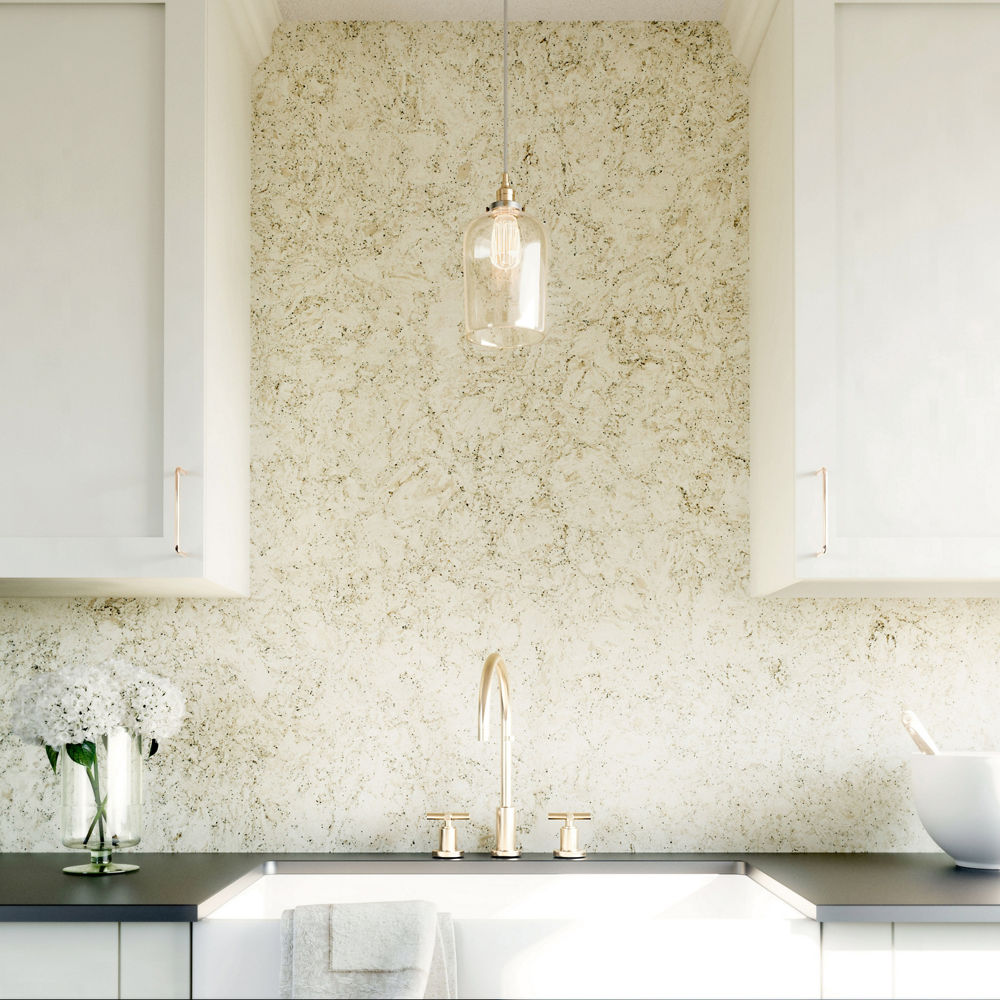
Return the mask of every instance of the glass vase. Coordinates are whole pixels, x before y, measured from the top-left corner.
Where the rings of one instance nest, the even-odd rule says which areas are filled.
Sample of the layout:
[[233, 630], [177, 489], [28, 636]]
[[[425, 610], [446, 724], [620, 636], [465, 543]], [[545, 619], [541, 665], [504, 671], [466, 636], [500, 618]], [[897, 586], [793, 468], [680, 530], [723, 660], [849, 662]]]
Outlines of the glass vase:
[[90, 851], [91, 863], [63, 868], [66, 873], [85, 875], [107, 875], [137, 870], [138, 865], [120, 864], [112, 859], [113, 852], [139, 844], [141, 836], [142, 801], [142, 760], [140, 735], [121, 727], [90, 741], [61, 747], [62, 795], [61, 817], [62, 843], [68, 848]]

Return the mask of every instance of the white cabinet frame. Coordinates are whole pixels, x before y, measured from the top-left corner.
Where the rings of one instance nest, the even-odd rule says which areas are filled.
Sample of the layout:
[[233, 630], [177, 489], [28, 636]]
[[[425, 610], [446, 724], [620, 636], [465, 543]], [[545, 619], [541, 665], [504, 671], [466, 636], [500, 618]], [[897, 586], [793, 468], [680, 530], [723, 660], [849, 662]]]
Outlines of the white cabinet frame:
[[[864, 537], [840, 531], [844, 479], [838, 464], [840, 426], [837, 401], [838, 339], [841, 335], [838, 292], [840, 221], [838, 216], [837, 11], [868, 4], [870, 0], [778, 0], [756, 56], [751, 75], [751, 583], [753, 593], [787, 596], [1000, 596], [1000, 513], [995, 534], [967, 535], [959, 523], [945, 535], [918, 533]], [[889, 8], [934, 3], [947, 8], [950, 0], [887, 0]], [[887, 454], [885, 474], [891, 478], [894, 455]], [[972, 1], [1000, 8], [995, 0]], [[929, 481], [926, 488], [942, 490], [941, 484]]]
[[[148, 4], [132, 5], [161, 7], [164, 15], [163, 361], [162, 522], [159, 532], [148, 537], [60, 537], [5, 537], [0, 524], [0, 596], [218, 596], [247, 594], [249, 587], [249, 156], [250, 76], [263, 51], [254, 48], [267, 40], [278, 16], [272, 0], [161, 0]], [[124, 4], [133, 0], [37, 0], [38, 4]], [[180, 481], [180, 531], [177, 539], [175, 468], [186, 470]], [[21, 470], [7, 470], [5, 476], [14, 486]]]

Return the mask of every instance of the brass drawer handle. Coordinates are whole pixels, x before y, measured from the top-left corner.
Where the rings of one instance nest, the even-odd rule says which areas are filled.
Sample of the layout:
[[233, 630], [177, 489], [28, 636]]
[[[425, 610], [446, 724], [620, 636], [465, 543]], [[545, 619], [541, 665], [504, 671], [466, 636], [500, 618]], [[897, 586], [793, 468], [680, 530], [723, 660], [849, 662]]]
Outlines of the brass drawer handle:
[[822, 485], [823, 536], [822, 546], [816, 553], [817, 557], [823, 556], [828, 553], [829, 541], [829, 515], [828, 492], [828, 481], [829, 475], [827, 467], [823, 466], [818, 470], [817, 475], [821, 477]]
[[177, 555], [181, 557], [188, 557], [189, 553], [181, 549], [180, 539], [181, 527], [181, 498], [180, 485], [181, 477], [188, 474], [188, 471], [177, 465], [174, 471], [174, 484], [175, 488], [174, 507], [174, 550]]

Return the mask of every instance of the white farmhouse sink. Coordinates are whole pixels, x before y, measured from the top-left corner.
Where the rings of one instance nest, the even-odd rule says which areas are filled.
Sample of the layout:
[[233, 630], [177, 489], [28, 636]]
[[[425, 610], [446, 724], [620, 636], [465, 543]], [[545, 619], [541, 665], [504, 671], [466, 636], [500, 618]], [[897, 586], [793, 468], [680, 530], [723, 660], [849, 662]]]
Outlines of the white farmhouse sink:
[[[694, 870], [666, 862], [657, 870], [629, 863], [513, 862], [507, 871], [472, 861], [410, 866], [370, 861], [363, 872], [338, 862], [310, 864], [308, 872], [280, 863], [193, 927], [193, 997], [278, 997], [279, 920], [282, 910], [303, 904], [427, 898], [455, 919], [459, 990], [462, 997], [801, 997], [819, 994], [819, 926], [741, 874]], [[740, 866], [722, 865], [716, 869], [738, 871]]]

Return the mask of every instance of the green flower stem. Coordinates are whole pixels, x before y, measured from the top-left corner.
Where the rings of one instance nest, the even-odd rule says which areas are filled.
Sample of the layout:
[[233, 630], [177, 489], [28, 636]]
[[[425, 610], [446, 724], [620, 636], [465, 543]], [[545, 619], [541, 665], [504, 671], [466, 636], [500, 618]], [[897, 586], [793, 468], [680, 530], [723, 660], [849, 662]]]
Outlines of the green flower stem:
[[102, 848], [105, 844], [105, 828], [104, 821], [107, 801], [106, 796], [102, 801], [100, 790], [97, 756], [95, 751], [93, 765], [87, 767], [87, 775], [93, 789], [96, 807], [96, 813], [85, 838], [84, 844], [88, 844], [95, 825], [98, 824], [99, 834], [99, 842]]

